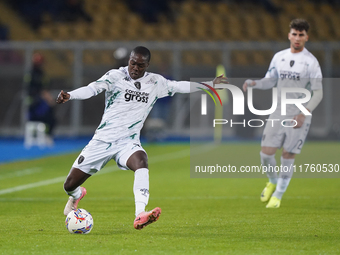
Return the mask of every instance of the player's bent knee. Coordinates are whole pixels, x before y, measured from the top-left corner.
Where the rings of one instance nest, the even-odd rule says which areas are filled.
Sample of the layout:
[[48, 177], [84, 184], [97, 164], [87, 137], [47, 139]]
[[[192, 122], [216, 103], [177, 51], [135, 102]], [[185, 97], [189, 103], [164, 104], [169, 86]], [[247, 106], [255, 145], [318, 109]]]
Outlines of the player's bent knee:
[[138, 151], [131, 155], [127, 162], [127, 165], [131, 170], [136, 171], [137, 169], [144, 168], [148, 168], [148, 159], [146, 153], [143, 151]]
[[147, 159], [141, 159], [138, 163], [138, 169], [141, 168], [148, 168], [148, 163]]
[[148, 165], [147, 160], [143, 159], [140, 159], [136, 161], [131, 164], [131, 168], [130, 166], [129, 168], [134, 171], [141, 168], [148, 168]]
[[263, 146], [261, 149], [261, 151], [262, 153], [270, 156], [270, 155], [274, 155], [276, 153], [277, 149], [278, 148], [272, 147], [267, 147]]

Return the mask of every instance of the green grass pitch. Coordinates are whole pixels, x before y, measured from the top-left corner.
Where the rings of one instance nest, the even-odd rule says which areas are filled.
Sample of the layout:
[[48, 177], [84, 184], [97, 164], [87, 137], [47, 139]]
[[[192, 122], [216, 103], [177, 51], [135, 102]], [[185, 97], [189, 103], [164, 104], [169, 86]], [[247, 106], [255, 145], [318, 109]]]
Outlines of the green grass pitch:
[[[265, 178], [214, 179], [190, 178], [190, 145], [149, 145], [144, 146], [149, 156], [150, 180], [150, 198], [148, 210], [158, 206], [162, 208], [162, 213], [158, 221], [139, 231], [133, 228], [134, 213], [133, 184], [133, 172], [118, 170], [113, 160], [103, 170], [92, 177], [85, 184], [89, 194], [79, 203], [79, 207], [90, 211], [94, 219], [94, 227], [91, 233], [87, 235], [69, 234], [64, 225], [63, 209], [68, 197], [63, 191], [62, 184], [77, 154], [66, 155], [0, 165], [0, 254], [238, 254], [340, 254], [340, 183], [338, 178], [319, 179], [315, 178], [293, 178], [279, 209], [266, 209], [259, 196], [266, 182]], [[310, 142], [305, 145], [301, 154], [297, 158], [297, 162], [339, 163], [339, 143], [324, 143]], [[235, 162], [246, 157], [248, 163], [259, 164], [259, 143], [248, 144], [226, 144], [227, 155]]]

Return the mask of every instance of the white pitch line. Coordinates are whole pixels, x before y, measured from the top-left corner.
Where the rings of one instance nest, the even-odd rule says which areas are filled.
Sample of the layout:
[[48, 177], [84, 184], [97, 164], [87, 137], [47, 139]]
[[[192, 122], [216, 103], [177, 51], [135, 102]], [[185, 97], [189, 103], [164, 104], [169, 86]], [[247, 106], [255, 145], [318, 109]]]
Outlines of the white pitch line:
[[0, 175], [0, 180], [11, 178], [34, 174], [42, 171], [42, 168], [38, 167], [33, 168], [25, 169], [13, 172], [11, 172]]
[[[6, 189], [0, 190], [0, 195], [2, 195], [15, 192], [33, 188], [59, 183], [65, 181], [66, 176], [60, 176], [62, 177], [57, 177], [55, 178], [42, 181], [23, 185], [18, 186]], [[151, 162], [151, 163], [155, 163], [173, 159], [176, 159], [186, 157], [190, 155], [190, 149], [186, 149], [184, 150], [175, 152], [156, 156], [152, 157]], [[104, 174], [112, 172], [119, 170], [117, 166], [112, 166], [105, 168], [96, 174], [97, 175]], [[204, 152], [203, 150], [202, 153]]]
[[[28, 189], [33, 188], [50, 185], [50, 184], [54, 184], [64, 182], [66, 178], [66, 176], [62, 176], [42, 181], [28, 184], [18, 186], [6, 189], [0, 190], [0, 195], [11, 193]], [[98, 173], [96, 175], [109, 173], [115, 171], [116, 171], [119, 169], [115, 166], [111, 166], [104, 169]]]
[[18, 186], [6, 189], [0, 190], [0, 195], [11, 193], [28, 189], [37, 187], [44, 186], [61, 182], [65, 180], [65, 176], [61, 177], [59, 177], [51, 179], [38, 182]]

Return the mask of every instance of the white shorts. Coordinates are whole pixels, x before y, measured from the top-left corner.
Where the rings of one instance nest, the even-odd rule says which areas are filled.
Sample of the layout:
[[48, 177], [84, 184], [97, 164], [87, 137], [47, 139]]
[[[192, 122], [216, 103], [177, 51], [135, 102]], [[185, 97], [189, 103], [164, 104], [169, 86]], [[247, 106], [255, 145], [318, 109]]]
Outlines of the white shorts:
[[[288, 127], [284, 127], [281, 122], [283, 120], [277, 121], [269, 121], [267, 122], [263, 133], [261, 145], [263, 147], [270, 147], [279, 148], [283, 147], [286, 151], [291, 153], [298, 154], [300, 153], [303, 145], [307, 136], [310, 127], [311, 121], [311, 116], [306, 116], [305, 120], [302, 127], [298, 128]], [[280, 119], [271, 116], [269, 119]], [[287, 119], [293, 119], [288, 117], [287, 117]], [[285, 125], [289, 125], [287, 122]]]
[[126, 164], [128, 159], [134, 152], [139, 151], [145, 151], [142, 147], [139, 141], [123, 140], [115, 143], [111, 143], [98, 140], [92, 139], [84, 148], [80, 154], [75, 161], [72, 167], [77, 168], [86, 173], [91, 175], [99, 171], [112, 159], [116, 161], [118, 167], [123, 170], [129, 170]]

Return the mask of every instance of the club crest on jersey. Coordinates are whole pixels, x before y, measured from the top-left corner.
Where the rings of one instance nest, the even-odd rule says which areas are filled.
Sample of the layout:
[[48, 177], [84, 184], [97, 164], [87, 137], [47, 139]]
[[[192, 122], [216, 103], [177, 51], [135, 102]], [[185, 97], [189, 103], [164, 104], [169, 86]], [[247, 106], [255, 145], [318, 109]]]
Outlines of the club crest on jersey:
[[294, 65], [295, 61], [293, 60], [291, 60], [290, 63], [290, 67], [292, 67]]
[[137, 89], [141, 89], [141, 83], [139, 82], [135, 82], [134, 84]]

